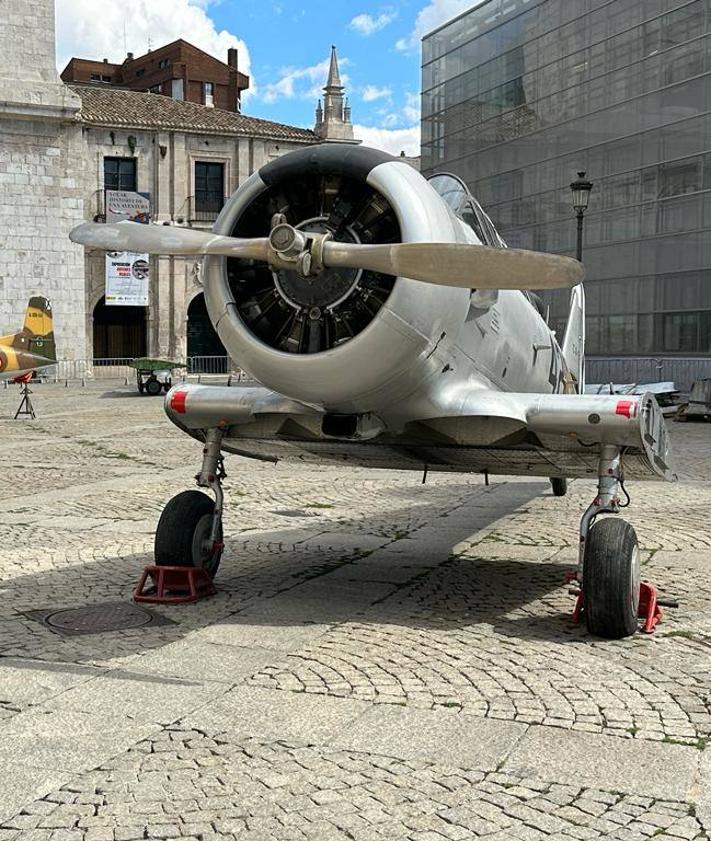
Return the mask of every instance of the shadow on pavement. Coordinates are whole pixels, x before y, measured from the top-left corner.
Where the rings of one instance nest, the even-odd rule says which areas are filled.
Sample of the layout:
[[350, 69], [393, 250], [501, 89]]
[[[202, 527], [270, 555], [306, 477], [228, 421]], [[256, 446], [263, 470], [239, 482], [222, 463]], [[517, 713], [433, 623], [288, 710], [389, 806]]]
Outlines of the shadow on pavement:
[[[288, 626], [340, 623], [347, 620], [403, 625], [415, 628], [455, 628], [484, 622], [523, 638], [530, 631], [523, 621], [519, 631], [503, 617], [560, 589], [566, 565], [533, 559], [486, 559], [487, 548], [496, 555], [496, 543], [485, 543], [467, 550], [465, 557], [450, 557], [451, 549], [496, 520], [525, 506], [542, 493], [540, 483], [493, 484], [490, 493], [480, 493], [443, 518], [444, 492], [433, 486], [427, 506], [417, 506], [418, 517], [427, 523], [405, 539], [382, 538], [383, 548], [374, 548], [374, 535], [363, 535], [368, 520], [323, 521], [324, 533], [315, 536], [313, 519], [306, 528], [228, 536], [225, 556], [217, 577], [218, 595], [192, 605], [152, 607], [175, 624], [64, 638], [25, 614], [30, 611], [129, 600], [144, 565], [153, 559], [147, 554], [115, 557], [18, 576], [1, 584], [0, 631], [0, 657], [98, 664], [114, 658], [141, 653], [176, 642], [195, 630], [214, 624]], [[561, 618], [558, 612], [544, 620], [559, 634]], [[407, 508], [389, 510], [394, 523]]]

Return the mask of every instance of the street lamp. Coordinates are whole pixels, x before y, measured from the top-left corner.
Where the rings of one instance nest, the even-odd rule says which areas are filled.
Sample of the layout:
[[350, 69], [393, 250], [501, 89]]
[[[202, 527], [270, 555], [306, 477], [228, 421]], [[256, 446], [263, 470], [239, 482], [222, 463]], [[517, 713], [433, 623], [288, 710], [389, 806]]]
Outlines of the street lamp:
[[588, 206], [590, 193], [593, 187], [593, 183], [585, 179], [585, 171], [578, 172], [578, 178], [570, 184], [573, 197], [573, 206], [576, 213], [577, 221], [577, 239], [576, 256], [579, 261], [582, 261], [583, 225], [583, 217]]

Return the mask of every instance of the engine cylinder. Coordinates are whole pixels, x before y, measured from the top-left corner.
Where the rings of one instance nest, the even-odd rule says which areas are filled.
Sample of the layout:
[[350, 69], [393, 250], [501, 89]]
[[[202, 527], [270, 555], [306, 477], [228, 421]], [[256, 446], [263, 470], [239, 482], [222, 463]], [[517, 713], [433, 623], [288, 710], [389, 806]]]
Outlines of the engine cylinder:
[[[379, 273], [347, 268], [328, 268], [311, 278], [289, 270], [272, 270], [266, 263], [208, 256], [205, 267], [207, 307], [226, 350], [238, 364], [266, 386], [294, 399], [322, 405], [334, 411], [370, 411], [415, 387], [418, 364], [451, 320], [460, 320], [467, 291], [432, 286]], [[453, 241], [458, 239], [456, 222], [431, 186], [410, 165], [379, 151], [351, 145], [327, 144], [293, 152], [261, 168], [242, 185], [225, 206], [214, 227], [216, 233], [244, 237], [268, 236], [272, 221], [284, 221], [303, 232], [328, 233], [339, 242], [374, 244], [414, 241]]]

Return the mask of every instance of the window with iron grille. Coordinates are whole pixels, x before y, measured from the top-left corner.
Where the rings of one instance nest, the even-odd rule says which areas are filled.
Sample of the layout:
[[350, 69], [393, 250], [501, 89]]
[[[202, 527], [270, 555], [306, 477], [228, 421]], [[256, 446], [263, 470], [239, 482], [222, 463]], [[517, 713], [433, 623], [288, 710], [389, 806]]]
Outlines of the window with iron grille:
[[136, 191], [136, 158], [109, 157], [104, 157], [104, 190]]
[[196, 161], [195, 166], [195, 210], [201, 213], [209, 213], [217, 215], [222, 208], [224, 201], [224, 164], [216, 162], [206, 162]]

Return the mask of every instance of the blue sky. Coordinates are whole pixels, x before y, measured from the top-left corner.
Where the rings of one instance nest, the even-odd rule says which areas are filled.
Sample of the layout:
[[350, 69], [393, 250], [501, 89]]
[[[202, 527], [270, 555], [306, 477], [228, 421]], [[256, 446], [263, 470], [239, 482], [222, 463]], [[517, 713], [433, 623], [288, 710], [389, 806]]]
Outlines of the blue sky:
[[470, 0], [398, 0], [394, 2], [327, 0], [262, 0], [111, 0], [57, 0], [57, 62], [60, 70], [71, 55], [122, 61], [126, 50], [144, 54], [150, 42], [154, 48], [181, 36], [225, 61], [228, 46], [238, 46], [241, 69], [252, 77], [252, 90], [243, 102], [243, 113], [310, 128], [313, 124], [316, 101], [325, 80], [331, 43], [337, 46], [342, 75], [351, 102], [356, 133], [364, 142], [396, 153], [403, 149], [409, 154], [419, 153], [420, 36], [475, 3]]

